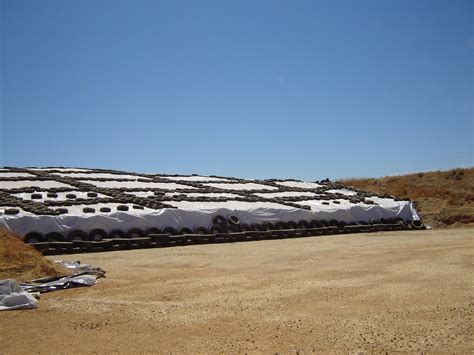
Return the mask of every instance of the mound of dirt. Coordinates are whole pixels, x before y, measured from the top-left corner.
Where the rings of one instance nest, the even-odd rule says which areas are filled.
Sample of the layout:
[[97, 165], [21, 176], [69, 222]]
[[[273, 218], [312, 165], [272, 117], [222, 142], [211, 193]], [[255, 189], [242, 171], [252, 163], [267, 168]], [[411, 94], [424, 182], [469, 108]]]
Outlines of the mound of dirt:
[[33, 279], [42, 277], [66, 275], [68, 271], [49, 260], [31, 246], [23, 242], [19, 236], [15, 235], [8, 231], [0, 230], [0, 279], [12, 278], [18, 281], [29, 281]]
[[365, 191], [383, 194], [387, 193], [391, 195], [403, 198], [408, 198], [415, 201], [425, 223], [437, 227], [460, 227], [468, 225], [474, 225], [474, 168], [463, 169], [460, 168], [448, 171], [427, 172], [397, 176], [389, 176], [376, 179], [370, 178], [342, 179], [341, 183], [358, 188]]

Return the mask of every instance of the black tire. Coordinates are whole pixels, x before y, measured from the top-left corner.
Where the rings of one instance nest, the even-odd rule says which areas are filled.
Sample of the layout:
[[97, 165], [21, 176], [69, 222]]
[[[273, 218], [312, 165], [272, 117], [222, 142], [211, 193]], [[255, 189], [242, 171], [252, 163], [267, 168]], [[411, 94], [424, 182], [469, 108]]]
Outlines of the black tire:
[[347, 225], [348, 225], [348, 223], [344, 221], [338, 221], [338, 227], [343, 228]]
[[313, 228], [319, 228], [321, 227], [321, 223], [317, 220], [314, 220], [310, 221], [310, 227]]
[[111, 208], [107, 207], [102, 207], [98, 210], [101, 212], [107, 213], [111, 212]]
[[69, 241], [80, 240], [84, 241], [88, 240], [88, 234], [81, 230], [74, 230], [68, 234], [67, 240]]
[[310, 227], [310, 226], [309, 222], [305, 220], [302, 220], [297, 223], [298, 228], [302, 229], [306, 229]]
[[37, 232], [29, 232], [23, 237], [23, 241], [26, 243], [30, 244], [40, 242], [44, 242], [46, 241], [44, 236], [41, 233]]
[[83, 208], [83, 213], [95, 213], [95, 209], [90, 207], [87, 207]]
[[118, 211], [127, 211], [129, 210], [129, 206], [125, 205], [118, 205], [117, 208]]
[[68, 209], [66, 208], [58, 208], [54, 210], [58, 212], [61, 214], [66, 214], [68, 213]]
[[88, 192], [87, 195], [87, 197], [92, 198], [98, 197], [98, 194], [94, 192]]
[[43, 198], [42, 194], [38, 193], [34, 193], [32, 194], [31, 195], [31, 199], [41, 199]]
[[253, 231], [265, 231], [265, 227], [264, 229], [263, 225], [256, 223], [252, 223], [250, 227], [251, 227]]
[[144, 210], [144, 207], [139, 205], [133, 205], [132, 208], [135, 209]]
[[78, 197], [74, 194], [66, 194], [66, 198], [71, 199], [75, 199]]
[[264, 230], [269, 231], [275, 230], [275, 226], [272, 223], [266, 222], [262, 224], [264, 225], [263, 226]]
[[161, 229], [152, 227], [153, 228], [148, 228], [150, 229], [145, 230], [144, 235], [147, 236], [153, 234], [160, 234], [162, 233]]
[[209, 228], [209, 232], [210, 234], [225, 233], [224, 228], [223, 230], [222, 226], [214, 224], [215, 225], [213, 225]]
[[89, 233], [88, 240], [93, 241], [100, 241], [107, 238], [109, 234], [102, 229], [94, 229]]
[[58, 194], [56, 193], [47, 193], [47, 197], [50, 198], [57, 198], [58, 196]]
[[193, 233], [192, 229], [191, 229], [187, 227], [184, 227], [180, 229], [179, 232], [180, 235], [189, 234], [193, 234]]
[[144, 233], [142, 229], [136, 228], [134, 228], [127, 231], [126, 236], [128, 238], [140, 238], [144, 236]]
[[166, 227], [163, 229], [163, 233], [166, 234], [173, 235], [177, 235], [178, 233], [178, 232], [175, 228], [171, 227]]
[[419, 220], [412, 220], [410, 223], [411, 227], [414, 229], [422, 229], [423, 227], [423, 223]]
[[14, 215], [19, 214], [20, 210], [15, 208], [8, 208], [4, 210], [4, 214], [7, 215]]
[[338, 226], [338, 222], [339, 223], [336, 219], [333, 219], [328, 222], [329, 226]]
[[109, 233], [109, 237], [113, 239], [124, 238], [126, 237], [126, 233], [124, 231], [120, 230], [114, 230]]
[[283, 230], [288, 229], [288, 227], [286, 223], [282, 221], [280, 221], [275, 224], [275, 228], [279, 230]]
[[227, 224], [227, 220], [222, 216], [220, 215], [216, 215], [212, 220], [214, 224], [222, 226], [226, 226]]
[[289, 230], [290, 229], [297, 229], [298, 227], [297, 228], [297, 223], [293, 221], [288, 221], [290, 222], [286, 222], [286, 224]]
[[241, 224], [241, 223], [238, 217], [232, 215], [228, 217], [227, 221], [230, 225], [234, 225], [237, 226]]
[[243, 223], [241, 226], [242, 231], [252, 231], [252, 229], [250, 225], [246, 223]]
[[61, 242], [66, 241], [66, 240], [65, 236], [57, 232], [50, 232], [45, 235], [45, 239], [48, 241], [53, 242]]
[[209, 233], [208, 229], [202, 226], [199, 226], [194, 228], [194, 233], [199, 234], [209, 234]]

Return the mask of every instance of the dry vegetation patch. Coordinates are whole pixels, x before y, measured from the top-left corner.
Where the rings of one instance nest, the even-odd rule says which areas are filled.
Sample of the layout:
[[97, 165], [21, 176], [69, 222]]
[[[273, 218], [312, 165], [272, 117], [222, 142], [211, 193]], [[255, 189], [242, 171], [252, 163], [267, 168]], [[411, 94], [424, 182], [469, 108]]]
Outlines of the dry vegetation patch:
[[433, 226], [460, 226], [474, 223], [474, 168], [460, 168], [448, 171], [427, 172], [397, 176], [389, 176], [376, 179], [372, 178], [353, 178], [340, 180], [341, 183], [361, 189], [366, 191], [385, 194], [386, 193], [403, 198], [407, 198], [416, 201], [418, 210], [422, 215], [425, 222]]
[[23, 242], [19, 236], [15, 235], [8, 231], [0, 230], [0, 279], [12, 278], [18, 281], [28, 281], [37, 278], [49, 276], [58, 276], [67, 274], [68, 272], [43, 256], [39, 252], [29, 245]]

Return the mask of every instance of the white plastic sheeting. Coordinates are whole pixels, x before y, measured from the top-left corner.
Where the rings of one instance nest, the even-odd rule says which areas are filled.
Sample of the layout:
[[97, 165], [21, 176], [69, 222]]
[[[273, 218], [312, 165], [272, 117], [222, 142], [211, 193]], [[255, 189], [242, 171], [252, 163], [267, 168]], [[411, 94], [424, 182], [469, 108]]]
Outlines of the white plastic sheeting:
[[28, 292], [23, 289], [18, 282], [12, 279], [7, 279], [3, 280], [0, 280], [0, 311], [8, 310], [27, 309], [33, 309], [38, 307], [38, 301]]
[[330, 189], [332, 190], [328, 190], [325, 192], [332, 193], [338, 193], [349, 196], [352, 196], [357, 194], [358, 193], [349, 189]]
[[16, 216], [0, 216], [0, 228], [6, 228], [21, 234], [25, 234], [32, 231], [43, 233], [55, 231], [65, 234], [73, 230], [79, 229], [88, 232], [99, 227], [109, 232], [115, 229], [128, 230], [132, 228], [140, 228], [145, 229], [153, 227], [162, 228], [168, 226], [177, 228], [185, 226], [193, 228], [199, 225], [207, 227], [212, 224], [212, 217], [219, 214], [224, 216], [235, 215], [244, 223], [253, 223], [323, 219], [329, 220], [334, 219], [349, 222], [367, 221], [372, 219], [400, 217], [405, 220], [420, 219], [412, 203], [407, 201], [394, 201], [384, 205], [382, 200], [380, 205], [352, 204], [345, 200], [340, 199], [341, 204], [324, 205], [318, 200], [304, 201], [304, 204], [311, 206], [311, 211], [273, 203], [232, 201], [224, 202], [194, 202], [184, 201], [171, 203], [180, 209], [169, 208], [149, 211], [138, 210], [100, 214], [90, 214], [47, 216], [26, 215]]
[[7, 178], [24, 177], [36, 177], [36, 175], [30, 174], [31, 173], [15, 172], [6, 172], [0, 171], [0, 177]]

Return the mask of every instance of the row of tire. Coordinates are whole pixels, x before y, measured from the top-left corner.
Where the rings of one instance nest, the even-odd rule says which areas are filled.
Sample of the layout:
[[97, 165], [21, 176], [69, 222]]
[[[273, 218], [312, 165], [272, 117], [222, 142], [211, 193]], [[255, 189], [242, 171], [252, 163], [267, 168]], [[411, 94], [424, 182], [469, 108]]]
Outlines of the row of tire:
[[356, 223], [347, 223], [343, 221], [333, 220], [328, 221], [324, 220], [311, 220], [313, 221], [302, 220], [297, 222], [291, 221], [286, 222], [280, 221], [273, 223], [269, 222], [248, 224], [246, 223], [241, 223], [237, 217], [232, 215], [227, 218], [217, 214], [212, 220], [213, 224], [207, 228], [203, 226], [198, 226], [194, 228], [184, 227], [180, 228], [166, 227], [162, 229], [153, 227], [145, 230], [138, 228], [133, 228], [127, 231], [119, 230], [119, 229], [108, 232], [102, 229], [95, 229], [87, 233], [81, 230], [75, 230], [66, 235], [56, 232], [52, 232], [45, 234], [32, 231], [24, 236], [24, 241], [31, 244], [45, 242], [100, 241], [106, 239], [131, 239], [147, 237], [151, 235], [168, 235], [172, 236], [187, 235], [212, 235], [229, 233], [250, 232], [305, 230], [332, 227], [342, 229], [353, 226], [388, 225], [402, 225], [407, 228], [414, 229], [421, 229], [424, 227], [421, 221], [417, 220], [406, 222], [399, 218], [372, 220], [367, 222], [363, 221]]

